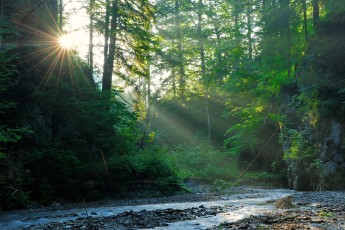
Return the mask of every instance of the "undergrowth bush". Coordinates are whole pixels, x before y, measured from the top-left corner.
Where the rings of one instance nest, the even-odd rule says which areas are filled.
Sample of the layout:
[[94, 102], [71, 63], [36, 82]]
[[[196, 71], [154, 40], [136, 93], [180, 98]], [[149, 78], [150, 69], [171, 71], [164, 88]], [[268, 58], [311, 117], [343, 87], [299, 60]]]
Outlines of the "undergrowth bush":
[[175, 157], [177, 165], [180, 170], [180, 174], [183, 179], [190, 178], [201, 180], [214, 181], [218, 179], [231, 180], [235, 179], [239, 174], [236, 164], [236, 160], [235, 157], [229, 156], [226, 152], [220, 151], [209, 145], [207, 143], [194, 147], [188, 147], [180, 146], [176, 148], [172, 151], [172, 155]]
[[157, 195], [164, 194], [169, 194], [181, 188], [181, 177], [175, 161], [175, 157], [170, 154], [166, 149], [158, 146], [151, 146], [140, 151], [119, 157], [110, 158], [109, 167], [111, 177], [118, 181], [117, 184], [122, 184], [125, 191], [128, 192], [131, 190], [151, 190], [153, 194]]

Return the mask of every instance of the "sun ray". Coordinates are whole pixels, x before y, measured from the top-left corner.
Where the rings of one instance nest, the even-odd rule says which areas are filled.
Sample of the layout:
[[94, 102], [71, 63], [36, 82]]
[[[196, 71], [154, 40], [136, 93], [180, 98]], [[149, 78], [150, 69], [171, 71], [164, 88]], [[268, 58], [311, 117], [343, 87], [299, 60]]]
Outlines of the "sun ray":
[[58, 86], [60, 84], [60, 80], [62, 75], [62, 72], [64, 61], [66, 51], [64, 50], [62, 51], [62, 55], [61, 59], [59, 72], [58, 76], [59, 76], [57, 80], [58, 80]]
[[[40, 65], [47, 61], [47, 60], [57, 52], [60, 50], [57, 49], [55, 49], [51, 52], [44, 58], [31, 68], [28, 72], [30, 72], [34, 69], [38, 67]], [[38, 58], [38, 55], [37, 56]]]
[[[68, 76], [75, 95], [76, 95], [75, 88], [80, 86], [80, 79], [75, 75], [83, 74], [83, 69], [78, 61], [73, 58], [75, 51], [79, 45], [76, 40], [80, 39], [75, 32], [63, 32], [55, 20], [51, 21], [53, 17], [47, 6], [45, 6], [48, 11], [47, 17], [49, 17], [49, 21], [42, 18], [36, 18], [38, 19], [37, 23], [31, 24], [26, 20], [19, 18], [13, 20], [19, 29], [20, 33], [24, 35], [22, 39], [14, 41], [18, 48], [30, 49], [29, 54], [23, 58], [23, 63], [31, 65], [26, 69], [25, 76], [31, 76], [31, 71], [38, 70], [36, 76], [41, 76], [41, 80], [38, 84], [39, 89], [44, 91], [48, 87], [58, 85], [62, 83], [62, 78]], [[55, 79], [52, 82], [51, 79]]]
[[[44, 48], [37, 51], [35, 51], [31, 53], [31, 57], [28, 58], [24, 61], [27, 62], [28, 62], [35, 58], [43, 55], [48, 53], [52, 55], [55, 50], [58, 50], [56, 49], [52, 49], [52, 47], [46, 47], [48, 48]], [[49, 52], [52, 50], [54, 50], [53, 52]]]
[[[48, 33], [35, 28], [19, 22], [18, 21], [14, 21], [18, 26], [23, 27], [25, 27], [21, 29], [24, 30], [27, 32], [31, 34], [35, 34], [46, 38], [48, 38], [50, 39], [45, 41], [51, 42], [55, 40], [56, 40], [56, 36], [52, 35]], [[54, 32], [55, 34], [59, 34], [59, 32]]]
[[[46, 81], [45, 80], [45, 84], [43, 88], [44, 89], [45, 89], [53, 73], [57, 63], [59, 60], [59, 59], [60, 54], [56, 56], [55, 57], [55, 58], [49, 67], [47, 71], [47, 73], [44, 77], [45, 79], [48, 74], [48, 77]], [[61, 50], [58, 51], [61, 52]]]
[[[161, 120], [162, 124], [165, 127], [173, 128], [171, 130], [178, 138], [179, 136], [181, 140], [183, 140], [187, 143], [192, 143], [194, 139], [192, 134], [190, 125], [185, 121], [179, 117], [155, 106], [153, 105], [152, 109], [153, 113], [158, 114], [159, 117], [157, 119]], [[169, 139], [163, 138], [163, 142], [169, 143], [169, 141], [171, 141], [169, 137], [166, 137]]]

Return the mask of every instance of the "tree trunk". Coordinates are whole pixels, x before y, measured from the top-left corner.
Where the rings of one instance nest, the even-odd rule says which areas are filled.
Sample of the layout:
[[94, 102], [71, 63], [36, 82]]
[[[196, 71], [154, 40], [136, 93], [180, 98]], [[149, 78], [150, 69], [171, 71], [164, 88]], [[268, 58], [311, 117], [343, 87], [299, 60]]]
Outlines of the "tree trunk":
[[111, 9], [112, 19], [111, 17], [110, 33], [109, 52], [109, 54], [107, 58], [107, 72], [106, 70], [107, 75], [105, 79], [106, 79], [106, 85], [105, 90], [110, 91], [111, 89], [112, 81], [112, 77], [114, 65], [114, 61], [115, 55], [117, 33], [118, 15], [119, 0], [116, 0], [112, 5]]
[[109, 84], [108, 74], [109, 75], [108, 73], [107, 73], [109, 69], [107, 65], [108, 64], [109, 48], [109, 38], [110, 10], [110, 0], [107, 0], [106, 3], [105, 23], [105, 35], [104, 40], [105, 38], [104, 45], [104, 58], [103, 69], [102, 88], [102, 92], [109, 91], [111, 88], [111, 79]]
[[253, 58], [253, 53], [252, 30], [252, 16], [251, 18], [252, 10], [252, 1], [250, 0], [248, 2], [247, 15], [247, 27], [248, 33], [247, 31], [248, 47], [248, 57], [251, 62]]
[[173, 67], [171, 74], [172, 79], [173, 83], [173, 97], [176, 98], [177, 96], [176, 81], [176, 72], [174, 68]]
[[[241, 4], [240, 0], [235, 0], [233, 4], [234, 4], [234, 10], [233, 14], [234, 20], [234, 33], [233, 38], [234, 36], [235, 47], [241, 50], [242, 46], [241, 45], [242, 41], [240, 27], [240, 4]], [[239, 58], [234, 58], [233, 67], [233, 68], [237, 69], [239, 67], [240, 63]]]
[[281, 35], [285, 37], [286, 35], [286, 43], [287, 41], [286, 48], [286, 54], [284, 50], [283, 52], [284, 56], [288, 57], [287, 58], [286, 63], [287, 74], [287, 77], [290, 78], [291, 74], [291, 37], [290, 18], [290, 14], [291, 16], [290, 9], [290, 0], [280, 0], [279, 4], [279, 8], [281, 12], [285, 13], [286, 12], [287, 17], [285, 17], [280, 30]]
[[208, 131], [208, 143], [210, 144], [211, 135], [210, 120], [209, 112], [208, 107], [208, 88], [209, 82], [206, 76], [205, 56], [204, 45], [204, 39], [205, 39], [202, 33], [202, 0], [199, 0], [198, 7], [198, 14], [197, 12], [198, 18], [197, 34], [198, 40], [200, 54], [201, 68], [201, 77], [203, 80], [206, 88], [205, 97], [205, 107], [207, 119]]
[[63, 30], [63, 0], [60, 0], [59, 7], [59, 24], [60, 34]]
[[145, 140], [147, 136], [148, 130], [150, 123], [150, 113], [152, 104], [151, 101], [151, 81], [149, 77], [144, 83], [145, 89], [144, 88], [145, 94], [144, 96], [146, 113], [145, 118], [145, 126], [144, 128], [142, 137], [139, 144], [139, 148], [144, 149], [145, 145]]
[[[5, 6], [4, 6], [5, 4], [5, 0], [0, 0], [0, 21], [3, 21], [4, 19], [4, 12]], [[0, 49], [2, 49], [3, 37], [3, 33], [0, 33]]]
[[222, 53], [221, 50], [222, 49], [221, 45], [222, 45], [220, 32], [219, 29], [219, 25], [215, 25], [215, 29], [217, 44], [217, 49], [216, 53], [217, 61], [217, 72], [216, 72], [219, 83], [223, 83], [224, 78], [224, 74], [226, 70], [225, 66], [224, 65], [224, 61], [222, 57]]
[[210, 146], [211, 142], [211, 127], [209, 109], [208, 103], [209, 91], [208, 87], [206, 88], [205, 99], [205, 107], [207, 119], [208, 131], [208, 143]]
[[307, 7], [306, 0], [303, 0], [303, 11], [304, 23], [304, 27], [305, 37], [306, 45], [309, 41], [308, 35], [307, 20]]
[[260, 11], [261, 15], [261, 18], [258, 20], [262, 21], [262, 24], [263, 32], [266, 32], [266, 20], [264, 15], [266, 14], [266, 4], [267, 4], [266, 0], [262, 0], [261, 5], [262, 3], [262, 7]]
[[221, 38], [219, 28], [219, 26], [217, 22], [214, 22], [214, 29], [216, 36], [216, 47], [217, 67], [216, 73], [217, 79], [220, 82], [218, 83], [222, 83], [223, 81], [224, 68], [223, 63], [223, 59], [221, 55]]
[[312, 4], [313, 6], [313, 24], [316, 35], [318, 32], [318, 25], [320, 16], [319, 15], [319, 0], [313, 0]]
[[89, 27], [90, 25], [89, 32], [89, 64], [88, 62], [90, 69], [91, 75], [93, 78], [93, 65], [94, 67], [93, 60], [93, 28], [94, 30], [93, 21], [93, 10], [94, 0], [89, 0], [89, 9], [90, 13], [89, 17], [90, 21]]
[[147, 100], [146, 104], [146, 108], [147, 110], [150, 106], [151, 102], [151, 78], [148, 78], [147, 81], [147, 97], [146, 102]]
[[288, 19], [287, 28], [288, 44], [288, 51], [287, 49], [288, 54], [288, 58], [287, 62], [288, 61], [287, 65], [288, 73], [288, 78], [290, 78], [291, 74], [291, 36], [290, 19], [290, 0], [287, 0], [287, 9], [289, 13], [288, 14]]
[[239, 2], [238, 4], [237, 0], [235, 0], [233, 4], [234, 4], [233, 14], [234, 16], [234, 24], [235, 32], [237, 33], [239, 29]]
[[182, 44], [181, 27], [181, 22], [179, 4], [179, 0], [175, 0], [175, 7], [176, 21], [177, 35], [177, 39], [178, 59], [178, 67], [179, 77], [180, 97], [184, 102], [185, 98], [185, 76], [183, 62]]
[[199, 47], [201, 64], [201, 76], [204, 81], [206, 77], [205, 75], [206, 71], [205, 64], [205, 60], [204, 43], [204, 37], [202, 33], [202, 15], [201, 10], [202, 4], [202, 0], [199, 0], [198, 18], [197, 34], [198, 38]]

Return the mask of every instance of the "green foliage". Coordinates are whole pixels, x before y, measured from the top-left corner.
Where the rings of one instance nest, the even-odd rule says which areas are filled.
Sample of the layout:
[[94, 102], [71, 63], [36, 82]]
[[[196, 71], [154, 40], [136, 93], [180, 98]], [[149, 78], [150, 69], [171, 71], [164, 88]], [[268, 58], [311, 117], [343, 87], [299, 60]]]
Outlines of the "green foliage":
[[[18, 75], [18, 71], [16, 67], [13, 62], [13, 61], [17, 59], [17, 56], [10, 53], [10, 50], [2, 49], [0, 51], [0, 93], [2, 93], [6, 91], [10, 83], [12, 77], [14, 77], [17, 73]], [[2, 105], [0, 108], [1, 108], [2, 111]], [[0, 103], [3, 104], [4, 102]]]
[[[127, 107], [122, 103], [116, 100], [109, 101], [102, 98], [101, 94], [87, 76], [85, 64], [76, 59], [71, 58], [70, 69], [65, 71], [59, 70], [52, 72], [49, 78], [43, 83], [36, 80], [35, 75], [30, 73], [25, 77], [9, 84], [6, 91], [1, 92], [5, 98], [12, 99], [15, 106], [1, 111], [2, 121], [0, 131], [1, 157], [0, 161], [1, 169], [1, 204], [4, 209], [23, 207], [30, 200], [39, 200], [44, 204], [48, 204], [61, 198], [72, 199], [82, 199], [79, 195], [88, 200], [101, 198], [108, 192], [104, 187], [106, 180], [104, 175], [93, 173], [103, 171], [104, 162], [111, 156], [127, 154], [134, 149], [137, 139], [136, 114], [128, 111]], [[20, 74], [26, 69], [19, 69], [11, 72]], [[90, 177], [95, 183], [94, 187], [89, 186]], [[25, 124], [25, 128], [18, 127], [17, 124]], [[22, 53], [17, 55], [20, 60]], [[13, 68], [8, 63], [7, 68]], [[27, 68], [31, 68], [29, 62]], [[64, 68], [63, 62], [60, 68]], [[94, 160], [99, 164], [93, 164]], [[25, 49], [20, 51], [25, 53]], [[45, 71], [41, 69], [36, 71]]]
[[209, 145], [205, 143], [202, 145], [191, 147], [178, 146], [171, 154], [176, 158], [177, 165], [181, 171], [183, 178], [191, 178], [201, 180], [210, 181], [214, 181], [218, 179], [228, 180], [232, 180], [236, 178], [239, 174], [236, 164], [236, 158], [231, 156], [226, 152], [222, 152]]
[[[158, 146], [153, 145], [142, 150], [119, 157], [113, 157], [109, 159], [109, 169], [110, 177], [117, 181], [128, 193], [134, 188], [137, 190], [145, 190], [146, 185], [152, 193], [157, 195], [157, 192], [161, 194], [168, 194], [176, 191], [180, 189], [180, 185], [181, 177], [177, 165], [175, 156], [171, 154], [168, 150]], [[136, 185], [140, 186], [135, 188]]]
[[[242, 107], [230, 105], [228, 106], [233, 109], [228, 114], [236, 119], [237, 117], [240, 121], [227, 130], [226, 134], [231, 136], [225, 140], [224, 143], [226, 146], [230, 146], [230, 151], [235, 155], [237, 155], [246, 148], [250, 148], [257, 143], [257, 132], [264, 119], [264, 108], [262, 104], [257, 102], [251, 103], [246, 106], [240, 106]], [[252, 104], [256, 104], [255, 106]]]
[[[46, 205], [60, 198], [95, 200], [111, 194], [127, 195], [134, 190], [147, 189], [161, 194], [179, 189], [181, 180], [187, 178], [213, 181], [219, 191], [235, 184], [227, 182], [240, 176], [238, 168], [255, 159], [257, 172], [249, 172], [244, 179], [264, 181], [282, 180], [282, 174], [294, 169], [304, 180], [307, 188], [312, 188], [316, 177], [320, 182], [339, 186], [344, 173], [341, 169], [326, 183], [323, 176], [324, 161], [319, 155], [326, 146], [323, 126], [328, 118], [343, 122], [345, 118], [344, 43], [344, 0], [320, 1], [320, 20], [314, 24], [311, 1], [273, 1], [156, 1], [156, 13], [150, 1], [129, 0], [121, 1], [111, 16], [117, 27], [112, 29], [111, 45], [115, 44], [114, 69], [109, 70], [135, 88], [134, 113], [116, 98], [123, 92], [115, 90], [104, 99], [88, 66], [73, 53], [58, 57], [58, 52], [43, 44], [43, 34], [55, 36], [50, 30], [55, 28], [46, 9], [31, 2], [17, 1], [6, 1], [2, 4], [0, 37], [0, 204], [3, 209], [24, 207], [29, 200], [38, 200]], [[103, 14], [105, 5], [103, 1], [94, 1], [93, 18], [99, 32], [106, 32]], [[226, 132], [225, 148], [221, 151], [201, 142], [210, 134], [212, 143], [222, 143]], [[160, 87], [154, 94], [147, 82], [155, 83], [154, 74], [161, 76]], [[176, 145], [184, 143], [171, 151], [155, 146], [154, 142]], [[137, 121], [147, 117], [147, 130], [142, 134]], [[138, 150], [137, 144], [144, 141], [148, 135], [146, 149]], [[282, 146], [276, 143], [280, 127], [280, 140], [285, 152], [281, 151]], [[219, 116], [226, 107], [225, 116], [229, 122]], [[26, 20], [22, 23], [12, 24], [16, 20], [22, 20], [24, 15]], [[152, 29], [153, 20], [157, 20], [157, 28]], [[152, 111], [138, 111], [150, 108], [153, 101]], [[295, 90], [284, 90], [294, 85]], [[283, 103], [287, 101], [294, 101], [289, 105]], [[29, 27], [39, 34], [28, 31]], [[52, 7], [53, 0], [47, 7]]]
[[302, 183], [304, 183], [302, 187], [305, 188], [311, 188], [317, 186], [323, 186], [323, 162], [319, 157], [321, 150], [321, 143], [319, 143], [317, 138], [313, 137], [312, 133], [312, 129], [309, 125], [309, 127], [302, 130], [286, 129], [284, 133], [285, 139], [284, 144], [288, 146], [288, 148], [284, 154], [284, 159], [296, 168], [289, 170], [298, 170], [298, 174], [301, 179]]
[[310, 123], [311, 126], [316, 127], [318, 122], [319, 122], [320, 112], [320, 101], [318, 97], [318, 93], [316, 88], [311, 88], [309, 89], [303, 90], [300, 94], [296, 96], [293, 100], [292, 106], [297, 110], [298, 114], [298, 115], [303, 122]]
[[[108, 39], [109, 47], [113, 47], [116, 52], [112, 54], [114, 57], [109, 57], [111, 48], [105, 51], [105, 55], [108, 60], [113, 60], [113, 62], [104, 64], [104, 70], [110, 73], [110, 79], [113, 72], [118, 77], [125, 81], [129, 85], [135, 85], [139, 79], [141, 80], [149, 77], [149, 62], [151, 59], [151, 52], [155, 51], [157, 44], [157, 39], [150, 30], [152, 26], [151, 23], [154, 19], [153, 13], [154, 9], [150, 1], [145, 0], [113, 1], [94, 1], [93, 18], [95, 21], [95, 29], [106, 36], [106, 31], [110, 32], [110, 35]], [[106, 22], [104, 15], [104, 11], [107, 7], [106, 6], [107, 2], [109, 2], [111, 6], [110, 21]], [[116, 22], [111, 26], [109, 22]]]
[[[15, 76], [18, 72], [16, 67], [12, 62], [17, 58], [13, 55], [10, 55], [10, 50], [1, 49], [0, 52], [0, 95], [2, 98], [8, 89], [10, 82], [11, 78]], [[6, 152], [6, 144], [12, 142], [16, 142], [21, 139], [20, 133], [21, 129], [13, 129], [8, 127], [2, 120], [0, 123], [0, 159], [5, 157], [4, 149]], [[7, 108], [8, 109], [14, 106], [15, 103], [4, 100], [0, 101], [0, 115], [5, 113]]]
[[0, 159], [6, 157], [6, 153], [1, 151], [7, 150], [7, 145], [12, 143], [16, 143], [22, 139], [22, 135], [32, 133], [32, 130], [31, 130], [27, 128], [8, 128], [5, 126], [0, 126]]
[[301, 131], [291, 129], [289, 130], [288, 130], [286, 135], [284, 135], [287, 141], [288, 139], [289, 143], [289, 147], [288, 151], [284, 153], [284, 156], [285, 160], [290, 159], [295, 159], [293, 160], [300, 159], [314, 157], [315, 150], [312, 146], [312, 142], [308, 139], [309, 134], [310, 136], [310, 131], [305, 130]]
[[[14, 151], [13, 146], [17, 144], [22, 140], [23, 136], [32, 133], [31, 129], [24, 127], [20, 127], [17, 123], [15, 126], [7, 123], [6, 115], [9, 113], [9, 110], [15, 108], [15, 102], [7, 96], [11, 88], [13, 79], [17, 78], [19, 71], [14, 62], [18, 59], [18, 56], [13, 54], [13, 50], [9, 49], [0, 49], [0, 96], [2, 99], [0, 102], [0, 174], [0, 208], [10, 208], [25, 207], [30, 196], [30, 192], [25, 189], [25, 186], [31, 181], [27, 171], [23, 170], [22, 166], [18, 165], [15, 158], [19, 156]], [[11, 178], [6, 177], [5, 171], [10, 169], [12, 173]], [[14, 32], [11, 30], [6, 32], [10, 34]]]

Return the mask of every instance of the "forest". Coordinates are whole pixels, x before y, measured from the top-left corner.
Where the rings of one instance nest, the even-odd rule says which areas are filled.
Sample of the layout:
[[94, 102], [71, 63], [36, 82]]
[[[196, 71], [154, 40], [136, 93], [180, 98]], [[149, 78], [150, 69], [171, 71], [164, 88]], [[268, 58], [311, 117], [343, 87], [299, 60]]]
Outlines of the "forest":
[[[345, 190], [345, 0], [72, 0], [0, 0], [0, 210], [10, 210], [65, 201], [73, 202], [142, 197], [155, 197], [187, 191], [184, 181], [199, 181], [212, 184], [216, 189], [244, 184], [269, 186], [304, 191]], [[74, 39], [68, 36], [71, 26], [71, 17], [79, 12], [84, 12], [82, 20], [85, 25], [71, 31], [78, 33]], [[76, 47], [82, 43], [87, 44], [81, 49]]]

